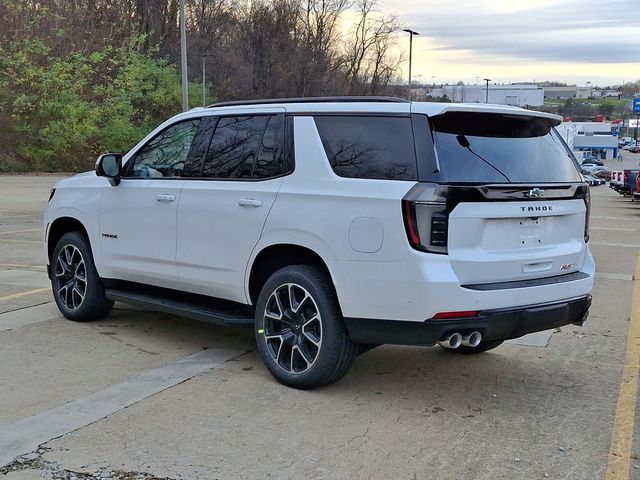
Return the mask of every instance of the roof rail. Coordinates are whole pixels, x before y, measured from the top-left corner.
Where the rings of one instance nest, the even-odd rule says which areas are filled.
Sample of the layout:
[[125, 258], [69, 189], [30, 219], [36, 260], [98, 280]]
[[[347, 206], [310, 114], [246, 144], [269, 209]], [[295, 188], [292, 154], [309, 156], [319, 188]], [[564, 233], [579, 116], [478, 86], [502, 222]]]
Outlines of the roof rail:
[[215, 107], [238, 106], [253, 105], [272, 104], [295, 103], [315, 103], [338, 102], [379, 102], [402, 103], [410, 103], [408, 100], [396, 97], [378, 96], [329, 96], [325, 97], [309, 97], [287, 98], [261, 99], [223, 102], [208, 105], [208, 108]]

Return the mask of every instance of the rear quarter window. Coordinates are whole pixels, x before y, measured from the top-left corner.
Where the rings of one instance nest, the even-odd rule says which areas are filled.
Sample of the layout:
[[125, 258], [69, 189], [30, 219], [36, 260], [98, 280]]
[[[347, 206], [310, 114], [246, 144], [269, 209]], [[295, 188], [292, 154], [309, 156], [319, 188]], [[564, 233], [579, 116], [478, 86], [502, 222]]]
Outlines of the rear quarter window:
[[395, 180], [417, 180], [417, 168], [413, 136], [410, 118], [403, 117], [349, 116], [315, 116], [315, 122], [332, 170], [340, 177], [370, 179]]

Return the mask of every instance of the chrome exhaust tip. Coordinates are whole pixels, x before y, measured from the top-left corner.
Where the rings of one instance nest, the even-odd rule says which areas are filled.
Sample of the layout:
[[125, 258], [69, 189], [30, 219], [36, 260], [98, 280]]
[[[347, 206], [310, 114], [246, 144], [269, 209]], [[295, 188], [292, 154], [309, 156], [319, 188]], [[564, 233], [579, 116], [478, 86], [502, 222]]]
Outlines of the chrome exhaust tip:
[[461, 344], [462, 340], [462, 334], [455, 332], [457, 333], [452, 333], [445, 336], [440, 339], [438, 343], [441, 347], [449, 349], [454, 349], [458, 348]]
[[461, 341], [461, 345], [469, 347], [477, 347], [481, 342], [482, 337], [481, 332], [475, 331], [470, 333], [463, 335]]

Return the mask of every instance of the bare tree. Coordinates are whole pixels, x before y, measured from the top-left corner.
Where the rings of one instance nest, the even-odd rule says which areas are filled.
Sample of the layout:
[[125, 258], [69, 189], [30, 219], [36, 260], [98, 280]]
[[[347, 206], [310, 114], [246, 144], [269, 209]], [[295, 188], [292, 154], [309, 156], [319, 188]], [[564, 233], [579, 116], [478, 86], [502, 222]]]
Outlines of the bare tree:
[[397, 72], [402, 59], [400, 56], [394, 56], [390, 51], [394, 41], [394, 34], [399, 28], [398, 18], [394, 16], [381, 16], [376, 12], [377, 0], [358, 0], [356, 4], [359, 16], [350, 36], [347, 40], [343, 60], [346, 70], [347, 91], [351, 94], [378, 94], [385, 90]]

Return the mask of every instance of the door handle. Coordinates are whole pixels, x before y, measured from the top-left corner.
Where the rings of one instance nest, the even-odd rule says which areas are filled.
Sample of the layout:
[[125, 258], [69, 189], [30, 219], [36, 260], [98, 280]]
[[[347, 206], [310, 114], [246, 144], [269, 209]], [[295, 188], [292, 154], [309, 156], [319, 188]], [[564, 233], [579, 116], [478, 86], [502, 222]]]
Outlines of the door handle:
[[158, 202], [162, 202], [166, 203], [175, 201], [176, 198], [175, 195], [167, 194], [158, 194], [157, 196], [156, 194], [156, 199]]
[[239, 206], [248, 207], [261, 207], [264, 203], [260, 200], [248, 198], [240, 198], [237, 203]]

